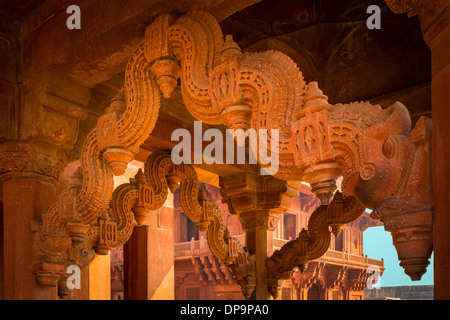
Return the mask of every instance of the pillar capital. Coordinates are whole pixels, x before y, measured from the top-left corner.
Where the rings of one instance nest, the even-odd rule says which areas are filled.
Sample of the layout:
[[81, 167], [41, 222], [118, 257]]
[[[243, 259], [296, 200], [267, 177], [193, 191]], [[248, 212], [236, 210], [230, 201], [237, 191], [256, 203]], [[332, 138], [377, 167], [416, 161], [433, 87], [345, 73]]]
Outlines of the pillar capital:
[[17, 136], [20, 140], [32, 141], [36, 144], [44, 147], [48, 147], [71, 150], [77, 141], [80, 122], [88, 118], [88, 112], [87, 107], [91, 98], [90, 93], [90, 89], [79, 84], [70, 79], [50, 70], [45, 69], [34, 74], [25, 81], [21, 86], [21, 91], [23, 103], [23, 109], [20, 113], [20, 116]]
[[28, 143], [16, 141], [6, 141], [0, 145], [0, 181], [19, 178], [38, 178], [56, 184], [62, 171], [67, 163], [67, 158], [63, 152], [49, 148], [44, 148]]
[[[244, 224], [250, 227], [260, 227], [265, 225], [269, 228], [276, 228], [277, 217], [289, 209], [291, 205], [292, 198], [298, 196], [301, 182], [280, 180], [272, 176], [261, 176], [252, 172], [245, 172], [220, 178], [220, 182], [222, 201], [228, 205], [231, 214], [238, 214], [245, 230]], [[260, 221], [263, 216], [267, 221], [263, 224], [257, 221], [252, 221], [258, 216]]]
[[266, 259], [273, 253], [273, 232], [276, 228], [281, 215], [291, 207], [292, 198], [298, 196], [300, 187], [299, 182], [281, 180], [271, 176], [261, 176], [251, 172], [245, 172], [220, 178], [221, 195], [224, 203], [227, 203], [231, 213], [238, 214], [242, 227], [245, 232], [246, 242], [246, 246], [249, 252], [255, 256], [255, 288], [251, 299], [270, 299], [279, 295], [281, 287], [280, 281], [270, 281], [267, 276], [266, 265]]
[[254, 211], [246, 212], [239, 214], [239, 220], [244, 230], [253, 229], [257, 229], [270, 231], [274, 231], [276, 228], [280, 219], [280, 213], [276, 212], [272, 212], [269, 210], [256, 210]]

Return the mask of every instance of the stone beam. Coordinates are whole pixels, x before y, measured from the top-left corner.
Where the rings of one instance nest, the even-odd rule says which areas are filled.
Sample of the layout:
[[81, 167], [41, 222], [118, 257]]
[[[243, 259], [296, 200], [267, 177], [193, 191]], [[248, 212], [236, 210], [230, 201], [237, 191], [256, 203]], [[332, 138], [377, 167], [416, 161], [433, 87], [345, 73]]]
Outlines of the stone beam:
[[410, 113], [414, 125], [420, 117], [423, 116], [431, 117], [431, 83], [424, 83], [409, 88], [393, 92], [380, 96], [368, 99], [370, 103], [375, 105], [379, 104], [383, 109], [393, 104], [397, 101], [401, 101], [407, 106]]
[[196, 9], [207, 10], [219, 21], [259, 1], [260, 0], [220, 0], [211, 2], [207, 0], [195, 1], [181, 1], [169, 2], [162, 0], [149, 1], [145, 0], [133, 0], [121, 1], [113, 6], [106, 0], [95, 1], [85, 0], [78, 3], [81, 10], [81, 29], [69, 30], [66, 26], [66, 21], [69, 16], [66, 12], [66, 8], [70, 5], [69, 1], [46, 1], [20, 22], [19, 39], [23, 44], [23, 52], [27, 53], [23, 60], [23, 77], [26, 78], [41, 70], [49, 68], [70, 77], [83, 85], [90, 87], [107, 80], [124, 69], [131, 55], [142, 40], [145, 33], [145, 28], [158, 14], [170, 12], [178, 14]]

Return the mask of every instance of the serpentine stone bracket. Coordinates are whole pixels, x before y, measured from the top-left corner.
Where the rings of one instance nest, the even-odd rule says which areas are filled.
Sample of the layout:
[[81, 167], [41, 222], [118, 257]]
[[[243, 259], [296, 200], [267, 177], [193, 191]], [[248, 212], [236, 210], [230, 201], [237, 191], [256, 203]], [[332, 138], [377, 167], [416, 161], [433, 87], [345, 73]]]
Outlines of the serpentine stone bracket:
[[[67, 264], [76, 264], [82, 267], [87, 265], [94, 255], [107, 253], [111, 247], [125, 241], [130, 234], [130, 216], [117, 204], [113, 204], [112, 212], [109, 206], [113, 192], [113, 175], [122, 175], [129, 162], [139, 150], [140, 145], [148, 138], [156, 123], [160, 105], [160, 93], [151, 70], [154, 61], [147, 60], [145, 53], [145, 40], [137, 49], [130, 59], [126, 68], [124, 89], [118, 93], [102, 116], [98, 120], [97, 125], [88, 135], [84, 142], [81, 154], [81, 166], [69, 187], [58, 194], [56, 201], [42, 214], [42, 221], [34, 221], [31, 227], [34, 234], [34, 262], [32, 267], [40, 284], [47, 286], [59, 286], [63, 295], [67, 294], [63, 280]], [[135, 192], [127, 189], [117, 193], [117, 197], [121, 197], [123, 193], [132, 193], [134, 198]]]
[[150, 191], [149, 208], [156, 209], [162, 206], [166, 200], [168, 193], [168, 189], [173, 191], [179, 187], [180, 188], [179, 195], [181, 206], [189, 219], [198, 225], [200, 231], [206, 231], [207, 241], [209, 248], [214, 255], [232, 270], [238, 283], [241, 287], [245, 298], [248, 299], [251, 295], [255, 287], [255, 274], [254, 256], [249, 253], [241, 244], [239, 240], [231, 236], [224, 223], [222, 215], [220, 211], [213, 201], [206, 198], [206, 193], [203, 189], [199, 187], [197, 175], [194, 168], [190, 165], [185, 164], [175, 165], [171, 159], [170, 153], [162, 152], [158, 152], [151, 155], [146, 162], [145, 167], [145, 173]]
[[[233, 129], [267, 129], [267, 147], [271, 146], [271, 129], [279, 129], [279, 170], [275, 177], [284, 180], [307, 181], [324, 205], [328, 204], [336, 189], [336, 178], [343, 176], [342, 190], [346, 196], [355, 196], [364, 207], [374, 209], [372, 216], [383, 220], [386, 230], [391, 232], [403, 267], [413, 280], [419, 279], [426, 270], [432, 250], [432, 201], [430, 160], [431, 152], [431, 120], [422, 117], [412, 130], [409, 112], [399, 101], [385, 109], [363, 102], [331, 105], [315, 81], [306, 84], [300, 71], [292, 59], [280, 52], [243, 53], [230, 36], [224, 37], [217, 21], [209, 13], [194, 11], [176, 19], [168, 14], [159, 16], [147, 27], [145, 39], [132, 56], [126, 68], [124, 90], [117, 95], [85, 140], [81, 153], [81, 167], [73, 185], [59, 194], [56, 200], [42, 216], [42, 222], [33, 223], [31, 227], [35, 233], [33, 270], [41, 284], [56, 286], [64, 276], [64, 266], [69, 262], [78, 261], [85, 264], [96, 253], [102, 253], [119, 240], [120, 219], [111, 212], [110, 203], [113, 192], [113, 174], [120, 175], [151, 133], [157, 120], [160, 103], [159, 88], [167, 98], [180, 77], [183, 102], [191, 114], [197, 119], [210, 124], [224, 124]], [[189, 182], [185, 172], [193, 171], [192, 167], [167, 165], [173, 171], [166, 173], [168, 182], [164, 179], [164, 187], [176, 188], [178, 177], [190, 188], [182, 203], [190, 218], [211, 234], [211, 247], [220, 259], [233, 259], [232, 267], [238, 270], [244, 286], [251, 288], [252, 258], [242, 249], [230, 249], [236, 246], [227, 237], [218, 215], [208, 202], [193, 201], [188, 195], [198, 193], [198, 185]], [[135, 220], [148, 209], [162, 205], [158, 199], [166, 197], [167, 189], [154, 189], [154, 179], [159, 173], [146, 168], [145, 173], [152, 200], [143, 206], [127, 204], [127, 208], [134, 208]]]
[[[279, 160], [279, 170], [274, 176], [279, 179], [308, 182], [323, 204], [329, 204], [337, 188], [336, 179], [343, 175], [342, 191], [348, 196], [355, 196], [364, 207], [374, 210], [373, 217], [383, 219], [386, 230], [391, 232], [402, 265], [413, 280], [419, 279], [426, 270], [432, 250], [432, 200], [430, 159], [431, 155], [431, 120], [423, 116], [412, 130], [410, 114], [403, 104], [397, 102], [385, 109], [367, 102], [358, 102], [331, 105], [316, 82], [305, 83], [301, 72], [292, 60], [281, 52], [269, 51], [254, 53], [243, 53], [230, 36], [224, 37], [217, 21], [210, 14], [200, 11], [193, 11], [177, 19], [170, 15], [159, 16], [147, 29], [146, 56], [151, 60], [160, 62], [154, 64], [152, 69], [165, 96], [169, 96], [175, 79], [180, 78], [183, 100], [190, 113], [197, 119], [210, 124], [224, 124], [231, 129], [267, 129], [267, 147], [271, 142], [271, 130], [279, 129], [278, 155], [271, 155]], [[261, 167], [268, 166], [260, 162]]]
[[345, 197], [337, 190], [332, 201], [329, 205], [322, 205], [313, 212], [308, 223], [308, 229], [303, 228], [296, 239], [289, 241], [280, 249], [275, 251], [272, 256], [266, 260], [269, 287], [272, 295], [275, 299], [278, 297], [281, 287], [279, 282], [283, 280], [291, 279], [294, 272], [294, 267], [298, 267], [301, 273], [306, 269], [308, 262], [319, 258], [324, 255], [331, 245], [331, 232], [337, 237], [341, 231], [342, 226], [356, 220], [364, 213], [365, 209], [354, 196]]

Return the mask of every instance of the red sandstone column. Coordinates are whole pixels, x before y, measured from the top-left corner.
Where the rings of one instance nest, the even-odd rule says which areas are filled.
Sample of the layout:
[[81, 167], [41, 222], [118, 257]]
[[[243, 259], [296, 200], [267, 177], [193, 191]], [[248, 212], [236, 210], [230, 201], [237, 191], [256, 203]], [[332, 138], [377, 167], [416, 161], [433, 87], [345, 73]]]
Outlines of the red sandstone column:
[[449, 110], [450, 102], [450, 38], [450, 7], [442, 19], [441, 24], [436, 26], [436, 34], [430, 43], [430, 47], [432, 56], [432, 82], [431, 86], [432, 106], [433, 136], [432, 156], [433, 172], [434, 212], [434, 230], [433, 234], [434, 256], [434, 299], [450, 299], [450, 292], [449, 288], [450, 282], [450, 216], [449, 212], [450, 204], [450, 193], [448, 189], [448, 183], [450, 180], [450, 116]]
[[240, 214], [240, 220], [243, 226], [245, 234], [246, 245], [250, 253], [255, 254], [256, 258], [256, 287], [251, 299], [260, 300], [272, 300], [272, 297], [268, 289], [268, 283], [266, 267], [265, 268], [266, 259], [272, 255], [273, 251], [273, 233], [280, 217], [280, 213], [271, 214], [269, 210], [257, 210]]
[[433, 193], [434, 210], [433, 223], [434, 269], [434, 299], [450, 299], [450, 292], [448, 288], [450, 284], [450, 216], [449, 212], [450, 202], [450, 193], [447, 186], [450, 179], [449, 151], [450, 147], [450, 114], [448, 110], [450, 98], [450, 2], [446, 0], [425, 1], [407, 0], [385, 0], [391, 10], [399, 14], [408, 13], [409, 16], [418, 15], [424, 39], [431, 51], [432, 75], [431, 91], [433, 134], [432, 147]]
[[44, 287], [39, 285], [32, 270], [33, 258], [33, 235], [31, 231], [31, 221], [36, 220], [40, 221], [42, 212], [54, 201], [56, 194], [56, 189], [53, 184], [35, 179], [12, 179], [3, 182], [3, 191], [4, 249], [4, 298], [8, 300], [27, 299], [57, 299], [57, 287]]
[[266, 260], [273, 254], [273, 234], [276, 229], [281, 216], [285, 212], [291, 208], [292, 198], [298, 196], [299, 184], [294, 182], [287, 182], [279, 180], [271, 176], [263, 176], [250, 172], [246, 172], [220, 178], [222, 201], [227, 204], [230, 212], [238, 215], [240, 221], [246, 237], [246, 246], [251, 254], [255, 254], [255, 274], [256, 286], [250, 299], [263, 300], [270, 300], [279, 293], [280, 287], [275, 283], [269, 283], [266, 266]]
[[124, 247], [124, 291], [125, 299], [130, 300], [173, 300], [175, 295], [174, 278], [174, 262], [173, 205], [166, 205], [158, 210], [150, 212], [144, 225], [135, 228], [131, 237]]
[[424, 39], [431, 51], [432, 76], [431, 91], [433, 133], [432, 148], [433, 190], [434, 206], [433, 229], [434, 265], [434, 299], [450, 299], [450, 255], [450, 216], [449, 212], [450, 202], [450, 194], [447, 187], [450, 180], [450, 157], [449, 153], [450, 147], [450, 115], [449, 110], [450, 93], [449, 89], [450, 83], [450, 2], [446, 0], [438, 0], [433, 2], [425, 1], [417, 10]]

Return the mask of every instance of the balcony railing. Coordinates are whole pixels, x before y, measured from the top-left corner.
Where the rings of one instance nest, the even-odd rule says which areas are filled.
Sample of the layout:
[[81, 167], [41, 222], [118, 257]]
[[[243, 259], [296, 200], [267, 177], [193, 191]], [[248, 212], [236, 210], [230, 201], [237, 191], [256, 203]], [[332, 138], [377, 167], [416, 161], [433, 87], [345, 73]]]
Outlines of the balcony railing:
[[[374, 265], [383, 268], [384, 266], [384, 261], [370, 258], [365, 255], [359, 255], [351, 254], [345, 251], [337, 251], [329, 249], [322, 257], [315, 261], [320, 261], [332, 263], [347, 264], [366, 266]], [[176, 243], [174, 249], [175, 253], [175, 257], [192, 256], [201, 256], [208, 253], [209, 249], [206, 239], [202, 238], [199, 240], [194, 240], [192, 237], [192, 240], [188, 242]], [[273, 238], [273, 246], [274, 250], [279, 249], [290, 240], [277, 238]], [[235, 236], [240, 241], [242, 245], [245, 245], [245, 235]]]

